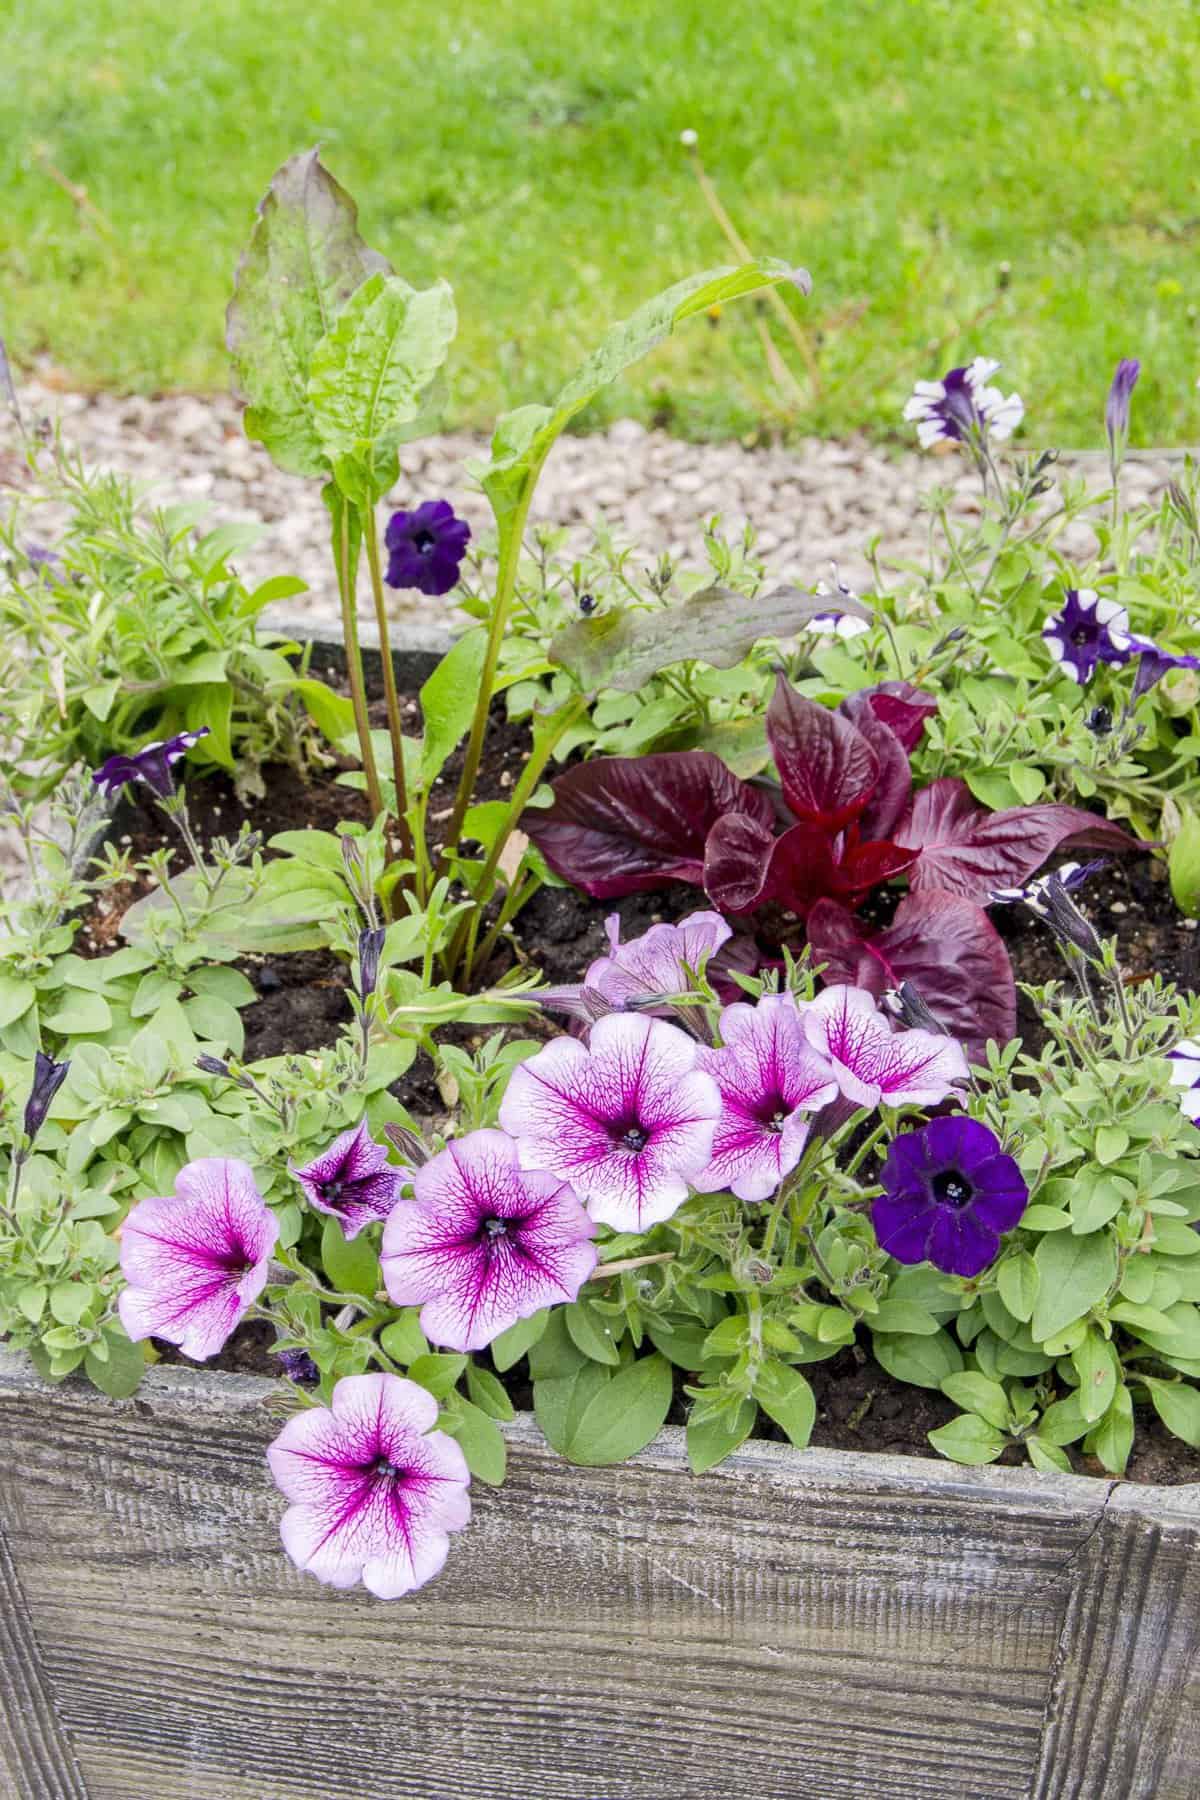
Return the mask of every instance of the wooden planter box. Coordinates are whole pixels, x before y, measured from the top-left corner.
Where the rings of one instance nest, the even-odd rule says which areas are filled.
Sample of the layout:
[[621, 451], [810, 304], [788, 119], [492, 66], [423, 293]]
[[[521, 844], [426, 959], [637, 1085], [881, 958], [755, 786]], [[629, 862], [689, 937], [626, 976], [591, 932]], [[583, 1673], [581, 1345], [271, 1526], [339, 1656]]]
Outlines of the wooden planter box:
[[262, 1453], [278, 1427], [270, 1381], [174, 1368], [152, 1371], [136, 1399], [115, 1404], [80, 1383], [51, 1390], [14, 1356], [0, 1359], [0, 1793], [22, 1800], [626, 1800], [1194, 1800], [1200, 1786], [1200, 1489], [1157, 1489], [1075, 1477], [749, 1443], [716, 1472], [693, 1478], [674, 1428], [631, 1463], [614, 1469], [574, 1469], [551, 1453], [528, 1417], [509, 1427], [510, 1476], [499, 1491], [474, 1485], [475, 1517], [434, 1584], [398, 1603], [330, 1590], [294, 1570], [278, 1543], [282, 1509]]
[[[50, 1390], [22, 1359], [0, 1352], [0, 1800], [912, 1800], [1197, 1800], [1200, 1780], [1200, 1488], [1161, 1489], [1015, 1470], [748, 1443], [716, 1472], [693, 1478], [674, 1428], [631, 1463], [609, 1470], [572, 1468], [550, 1451], [529, 1417], [507, 1428], [511, 1470], [502, 1490], [474, 1486], [475, 1517], [434, 1584], [399, 1603], [330, 1590], [292, 1569], [277, 1538], [284, 1502], [269, 1479], [263, 1449], [279, 1428], [272, 1381], [175, 1368], [152, 1370], [134, 1400], [115, 1404], [80, 1382]], [[401, 681], [423, 680], [436, 655], [408, 644], [395, 657]], [[320, 643], [313, 672], [345, 665], [341, 645]]]

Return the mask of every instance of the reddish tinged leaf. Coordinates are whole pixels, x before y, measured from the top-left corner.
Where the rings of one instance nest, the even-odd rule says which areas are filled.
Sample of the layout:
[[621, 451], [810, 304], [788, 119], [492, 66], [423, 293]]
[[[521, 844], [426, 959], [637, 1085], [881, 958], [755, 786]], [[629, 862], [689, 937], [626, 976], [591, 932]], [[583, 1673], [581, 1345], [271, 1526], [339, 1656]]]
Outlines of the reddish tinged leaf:
[[891, 837], [904, 814], [911, 794], [912, 785], [908, 751], [894, 730], [879, 717], [875, 708], [876, 692], [868, 690], [848, 696], [837, 709], [866, 739], [877, 757], [879, 770], [875, 789], [857, 824], [864, 839], [885, 839]]
[[879, 760], [870, 743], [846, 718], [799, 695], [780, 674], [767, 715], [767, 731], [786, 803], [798, 820], [821, 826], [830, 836], [860, 817], [872, 797], [879, 775]]
[[914, 892], [938, 889], [983, 902], [995, 888], [1022, 885], [1053, 853], [1071, 846], [1125, 851], [1140, 848], [1138, 841], [1120, 827], [1081, 808], [1056, 804], [1012, 808], [990, 813], [977, 805], [963, 780], [942, 777], [914, 795], [906, 817], [895, 833], [898, 841], [920, 852], [910, 881]]
[[669, 880], [702, 883], [706, 840], [713, 825], [729, 813], [741, 813], [759, 821], [769, 834], [774, 811], [770, 798], [732, 775], [716, 755], [701, 751], [660, 753], [636, 758], [604, 758], [569, 769], [552, 784], [555, 798], [550, 809], [526, 808], [519, 824], [556, 872], [594, 898], [605, 899], [657, 888]]
[[717, 821], [708, 835], [704, 858], [703, 885], [708, 896], [722, 912], [736, 915], [750, 912], [767, 898], [766, 888], [768, 871], [776, 839], [773, 830], [760, 819], [734, 812]]
[[886, 682], [863, 692], [877, 718], [895, 733], [907, 753], [911, 754], [922, 736], [925, 719], [937, 713], [937, 700], [904, 680]]
[[815, 962], [825, 963], [824, 982], [843, 982], [865, 988], [877, 997], [910, 981], [940, 1023], [978, 1060], [989, 1037], [1006, 1044], [1016, 1032], [1016, 993], [1011, 965], [1004, 945], [982, 908], [959, 896], [935, 891], [907, 895], [898, 908], [892, 926], [872, 935], [850, 911], [832, 900], [821, 901], [808, 916], [807, 933]]

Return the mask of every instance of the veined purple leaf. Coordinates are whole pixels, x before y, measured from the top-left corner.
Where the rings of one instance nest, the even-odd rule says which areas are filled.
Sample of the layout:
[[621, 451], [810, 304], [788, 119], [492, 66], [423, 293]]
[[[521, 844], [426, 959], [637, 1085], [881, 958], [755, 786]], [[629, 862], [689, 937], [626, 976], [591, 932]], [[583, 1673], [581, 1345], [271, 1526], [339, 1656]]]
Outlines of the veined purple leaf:
[[908, 750], [892, 727], [879, 716], [875, 703], [879, 696], [876, 690], [863, 690], [844, 699], [837, 710], [852, 723], [870, 745], [878, 760], [879, 771], [874, 791], [857, 823], [864, 839], [885, 839], [891, 837], [905, 812], [912, 789]]
[[937, 700], [903, 680], [885, 682], [849, 699], [867, 698], [876, 717], [895, 733], [907, 753], [911, 754], [922, 736], [925, 719], [937, 713]]
[[715, 822], [731, 814], [745, 814], [770, 831], [774, 811], [769, 797], [733, 776], [714, 754], [694, 751], [653, 754], [637, 758], [604, 758], [570, 768], [553, 783], [554, 803], [550, 809], [527, 808], [520, 825], [556, 872], [594, 898], [605, 899], [657, 888], [670, 880], [702, 884], [706, 841]]
[[786, 803], [798, 820], [817, 825], [832, 835], [860, 817], [871, 799], [879, 777], [879, 759], [873, 747], [848, 719], [798, 694], [780, 674], [767, 715], [767, 728]]
[[1119, 826], [1081, 808], [1056, 803], [1006, 809], [991, 813], [977, 805], [964, 781], [942, 777], [914, 795], [907, 815], [895, 834], [899, 842], [921, 852], [910, 879], [914, 893], [935, 889], [983, 902], [995, 888], [1022, 885], [1056, 851], [1070, 847], [1131, 850], [1139, 847], [1137, 840]]
[[724, 913], [737, 915], [748, 913], [767, 898], [767, 876], [776, 839], [773, 830], [759, 818], [744, 814], [730, 814], [716, 822], [708, 836], [705, 848], [703, 884], [708, 896]]
[[909, 981], [941, 1025], [978, 1059], [989, 1037], [1006, 1044], [1016, 1032], [1016, 995], [1012, 969], [1005, 946], [982, 908], [956, 894], [932, 891], [908, 895], [901, 903], [890, 928], [873, 934], [845, 907], [832, 900], [821, 901], [808, 916], [807, 935], [815, 962], [826, 964], [822, 979], [865, 988], [877, 997]]

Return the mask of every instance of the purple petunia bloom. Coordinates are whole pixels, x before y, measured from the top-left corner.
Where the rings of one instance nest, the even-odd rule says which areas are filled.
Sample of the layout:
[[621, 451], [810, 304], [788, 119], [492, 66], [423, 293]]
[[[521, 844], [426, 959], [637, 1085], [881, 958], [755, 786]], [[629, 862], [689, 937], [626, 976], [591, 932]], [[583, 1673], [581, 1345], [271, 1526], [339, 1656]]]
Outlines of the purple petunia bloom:
[[359, 1581], [378, 1598], [396, 1598], [423, 1585], [441, 1570], [449, 1549], [448, 1533], [463, 1529], [470, 1520], [469, 1470], [462, 1450], [448, 1434], [434, 1429], [439, 1405], [424, 1387], [388, 1372], [342, 1378], [334, 1388], [330, 1407], [314, 1406], [291, 1418], [266, 1452], [272, 1476], [290, 1505], [281, 1522], [282, 1544], [296, 1566], [335, 1588], [346, 1589]]
[[1008, 438], [1023, 419], [1024, 405], [1016, 393], [1004, 398], [996, 387], [987, 384], [1000, 365], [996, 360], [978, 357], [968, 366], [951, 369], [941, 381], [918, 381], [904, 409], [904, 419], [917, 423], [920, 447], [927, 448], [939, 440], [974, 442], [988, 436], [997, 440]]
[[191, 748], [210, 732], [207, 726], [194, 731], [183, 732], [167, 740], [152, 742], [131, 755], [114, 754], [93, 775], [93, 782], [110, 798], [127, 783], [140, 782], [148, 786], [162, 799], [169, 798], [174, 791], [173, 765], [183, 758]]
[[1165, 1055], [1171, 1063], [1171, 1085], [1187, 1089], [1200, 1089], [1200, 1040], [1183, 1040]]
[[151, 1197], [134, 1206], [119, 1230], [121, 1267], [127, 1283], [117, 1305], [123, 1327], [134, 1341], [154, 1335], [178, 1346], [186, 1356], [199, 1361], [217, 1354], [265, 1285], [280, 1226], [258, 1192], [250, 1167], [232, 1158], [201, 1158], [186, 1165], [176, 1177], [174, 1197]]
[[996, 1258], [1000, 1248], [1000, 1234], [1013, 1228], [1023, 1215], [1028, 1199], [1028, 1187], [1014, 1158], [1000, 1151], [999, 1139], [985, 1126], [963, 1115], [934, 1120], [918, 1130], [902, 1133], [892, 1140], [879, 1177], [885, 1191], [872, 1205], [872, 1221], [880, 1248], [906, 1265], [928, 1260], [945, 1273], [974, 1278]]
[[860, 1106], [913, 1104], [928, 1106], [956, 1096], [956, 1084], [968, 1080], [969, 1070], [962, 1047], [952, 1038], [919, 1030], [895, 1032], [869, 992], [844, 984], [825, 989], [804, 1011], [804, 1027], [810, 1045], [832, 1065], [835, 1078], [843, 1094]]
[[1105, 407], [1105, 427], [1110, 449], [1110, 456], [1115, 464], [1119, 461], [1128, 432], [1131, 396], [1140, 374], [1140, 361], [1122, 357], [1116, 368]]
[[840, 1090], [832, 1068], [812, 1047], [805, 1034], [801, 1010], [792, 994], [764, 995], [755, 1005], [736, 1003], [723, 1010], [720, 1023], [723, 1048], [700, 1050], [699, 1066], [715, 1078], [724, 1106], [714, 1136], [712, 1161], [692, 1184], [703, 1193], [727, 1188], [744, 1202], [766, 1201], [799, 1161], [810, 1133], [811, 1115], [837, 1098]]
[[432, 1342], [463, 1352], [481, 1349], [514, 1324], [555, 1303], [573, 1301], [596, 1265], [595, 1226], [569, 1185], [557, 1175], [520, 1166], [516, 1143], [501, 1130], [478, 1130], [450, 1144], [417, 1172], [413, 1202], [397, 1205], [385, 1226], [381, 1259], [386, 1290], [397, 1305], [421, 1305], [420, 1328]]
[[279, 1362], [287, 1378], [295, 1384], [307, 1386], [318, 1385], [320, 1378], [320, 1370], [308, 1352], [302, 1349], [290, 1349], [277, 1352]]
[[522, 1167], [550, 1171], [569, 1182], [594, 1219], [620, 1230], [641, 1231], [670, 1217], [687, 1197], [688, 1185], [708, 1166], [722, 1103], [715, 1079], [698, 1067], [699, 1046], [674, 1024], [636, 1014], [611, 1014], [593, 1025], [587, 1047], [572, 1038], [558, 1038], [514, 1071], [500, 1109], [500, 1125], [517, 1140]]
[[659, 996], [680, 995], [693, 989], [688, 970], [699, 970], [732, 936], [731, 928], [718, 912], [696, 911], [674, 924], [658, 924], [624, 945], [619, 942], [620, 918], [615, 912], [605, 920], [610, 947], [609, 955], [595, 960], [587, 969], [584, 985], [599, 992], [617, 1009]]
[[831, 560], [830, 565], [832, 585], [823, 580], [818, 583], [815, 590], [817, 596], [830, 602], [828, 609], [808, 620], [806, 629], [817, 636], [836, 636], [844, 640], [852, 639], [870, 630], [869, 621], [844, 610], [844, 603], [859, 604], [859, 595], [841, 578], [838, 563]]
[[1131, 694], [1131, 704], [1156, 685], [1163, 676], [1175, 669], [1200, 669], [1200, 657], [1188, 654], [1178, 654], [1166, 651], [1146, 640], [1134, 639], [1133, 648], [1138, 655], [1138, 662]]
[[448, 501], [425, 501], [412, 512], [396, 511], [386, 527], [385, 543], [390, 555], [385, 581], [394, 588], [413, 588], [428, 596], [441, 596], [451, 591], [458, 582], [460, 569], [471, 534], [470, 525], [457, 517]]
[[24, 1111], [23, 1124], [26, 1137], [31, 1144], [40, 1131], [54, 1098], [69, 1072], [69, 1060], [58, 1063], [39, 1050], [36, 1054], [33, 1081]]
[[1081, 686], [1089, 683], [1099, 661], [1122, 666], [1136, 652], [1136, 646], [1130, 634], [1128, 614], [1124, 608], [1112, 601], [1100, 599], [1094, 589], [1066, 590], [1063, 609], [1046, 620], [1042, 633], [1050, 656], [1072, 680]]
[[339, 1220], [348, 1242], [369, 1224], [387, 1218], [411, 1172], [390, 1163], [386, 1150], [372, 1139], [365, 1117], [358, 1126], [340, 1134], [329, 1147], [304, 1167], [292, 1169], [312, 1207]]

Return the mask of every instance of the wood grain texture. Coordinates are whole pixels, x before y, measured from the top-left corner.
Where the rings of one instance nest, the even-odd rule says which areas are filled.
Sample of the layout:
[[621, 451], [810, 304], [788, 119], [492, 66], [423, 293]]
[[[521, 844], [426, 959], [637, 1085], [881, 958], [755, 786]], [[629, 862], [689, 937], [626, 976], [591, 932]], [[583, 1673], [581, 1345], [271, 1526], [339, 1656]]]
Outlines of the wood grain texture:
[[21, 1584], [0, 1516], [0, 1795], [5, 1800], [89, 1800], [83, 1778], [56, 1711]]
[[[964, 1471], [947, 1464], [748, 1444], [724, 1467], [698, 1480], [688, 1473], [678, 1431], [618, 1470], [576, 1470], [552, 1455], [528, 1419], [509, 1428], [510, 1476], [502, 1490], [475, 1489], [476, 1516], [436, 1583], [402, 1603], [330, 1591], [292, 1569], [277, 1544], [282, 1503], [269, 1482], [262, 1449], [278, 1427], [267, 1382], [180, 1370], [153, 1371], [137, 1400], [117, 1406], [82, 1388], [49, 1393], [24, 1371], [0, 1363], [0, 1502], [56, 1698], [95, 1800], [814, 1800], [1015, 1800], [1137, 1794], [1143, 1765], [1172, 1782], [1194, 1754], [1198, 1695], [1181, 1726], [1190, 1639], [1182, 1597], [1167, 1623], [1144, 1594], [1137, 1624], [1122, 1597], [1140, 1581], [1179, 1583], [1153, 1499], [1132, 1534], [1158, 1533], [1154, 1549], [1121, 1550], [1126, 1583], [1098, 1573], [1104, 1534], [1124, 1540], [1130, 1513], [1105, 1483], [1013, 1470]], [[1131, 1657], [1165, 1731], [1149, 1762], [1133, 1743], [1121, 1703]], [[1113, 1787], [1055, 1785], [1047, 1768], [1083, 1768], [1097, 1731], [1114, 1736]], [[1196, 1541], [1200, 1503], [1174, 1499], [1175, 1550]], [[1091, 1697], [1096, 1669], [1086, 1643], [1105, 1643], [1110, 1672]]]

